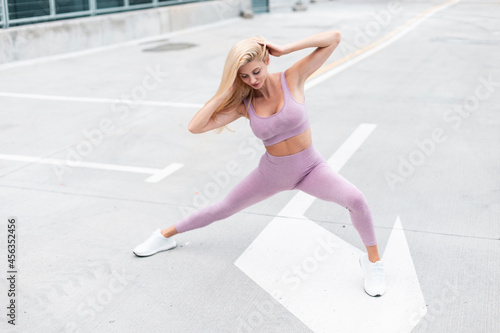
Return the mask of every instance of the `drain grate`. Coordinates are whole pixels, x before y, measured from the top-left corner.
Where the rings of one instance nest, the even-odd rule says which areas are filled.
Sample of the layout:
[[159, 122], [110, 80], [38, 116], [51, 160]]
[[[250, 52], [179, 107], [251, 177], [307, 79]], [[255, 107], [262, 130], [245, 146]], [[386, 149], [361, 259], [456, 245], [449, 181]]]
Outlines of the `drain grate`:
[[154, 47], [143, 49], [143, 52], [162, 52], [167, 51], [180, 50], [187, 49], [192, 47], [197, 46], [197, 44], [187, 43], [163, 43], [165, 44], [161, 44]]

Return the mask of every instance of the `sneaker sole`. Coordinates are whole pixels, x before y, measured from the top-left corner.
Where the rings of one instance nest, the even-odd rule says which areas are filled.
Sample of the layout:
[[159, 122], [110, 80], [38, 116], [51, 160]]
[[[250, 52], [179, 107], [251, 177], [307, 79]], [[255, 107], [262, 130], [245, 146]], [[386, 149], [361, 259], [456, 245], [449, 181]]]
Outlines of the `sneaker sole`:
[[137, 254], [134, 250], [133, 253], [138, 257], [146, 257], [151, 256], [160, 252], [166, 251], [176, 248], [176, 245], [174, 246], [173, 247], [158, 251], [146, 254]]
[[383, 295], [379, 294], [373, 295], [369, 294], [364, 288], [365, 293], [370, 296], [373, 297], [380, 297]]

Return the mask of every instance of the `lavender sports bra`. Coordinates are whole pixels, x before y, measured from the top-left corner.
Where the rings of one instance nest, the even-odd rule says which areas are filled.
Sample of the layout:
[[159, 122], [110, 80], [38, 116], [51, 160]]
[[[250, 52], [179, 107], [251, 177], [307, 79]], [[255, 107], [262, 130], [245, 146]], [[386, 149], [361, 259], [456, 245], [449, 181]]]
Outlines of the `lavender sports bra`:
[[[286, 80], [285, 71], [282, 71], [280, 81], [284, 98], [284, 103], [282, 108], [276, 113], [268, 117], [262, 117], [257, 115], [251, 102], [248, 108], [248, 112], [251, 128], [253, 132], [258, 138], [262, 140], [265, 146], [269, 146], [278, 143], [303, 132], [308, 129], [310, 125], [305, 102], [299, 103], [293, 98]], [[246, 107], [248, 102], [248, 96], [243, 100]]]

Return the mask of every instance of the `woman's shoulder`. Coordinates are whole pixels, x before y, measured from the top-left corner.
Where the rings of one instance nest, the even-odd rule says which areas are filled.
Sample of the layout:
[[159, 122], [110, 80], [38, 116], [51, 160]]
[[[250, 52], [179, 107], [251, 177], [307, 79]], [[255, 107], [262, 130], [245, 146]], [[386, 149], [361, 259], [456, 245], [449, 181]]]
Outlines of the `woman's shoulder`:
[[245, 118], [249, 118], [248, 115], [247, 110], [247, 106], [249, 97], [247, 96], [248, 97], [244, 97], [242, 101], [244, 102], [238, 107], [238, 113], [245, 117]]
[[247, 97], [244, 97], [242, 101], [245, 108], [249, 107], [248, 106], [249, 100], [249, 96], [245, 96]]

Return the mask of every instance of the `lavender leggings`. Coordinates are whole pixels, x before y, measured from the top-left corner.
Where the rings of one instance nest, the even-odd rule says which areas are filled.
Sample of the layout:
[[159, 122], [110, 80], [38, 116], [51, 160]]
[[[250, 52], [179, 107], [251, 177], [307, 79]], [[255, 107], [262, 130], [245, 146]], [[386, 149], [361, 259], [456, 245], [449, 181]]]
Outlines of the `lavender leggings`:
[[179, 233], [206, 226], [213, 222], [226, 218], [281, 191], [298, 189], [323, 200], [334, 202], [348, 209], [354, 226], [358, 231], [365, 246], [377, 245], [370, 210], [362, 193], [352, 184], [332, 169], [312, 144], [307, 148], [295, 154], [283, 156], [273, 156], [266, 151], [262, 156], [257, 168], [251, 172], [220, 201], [202, 208], [175, 224], [175, 228]]

